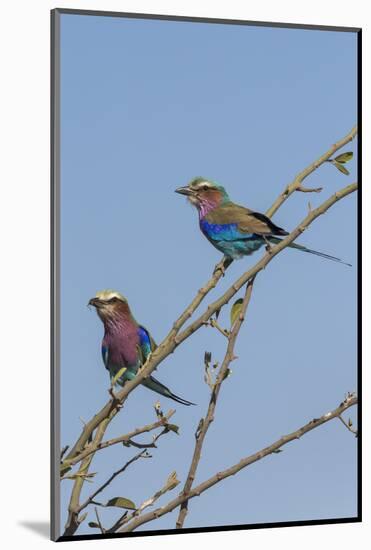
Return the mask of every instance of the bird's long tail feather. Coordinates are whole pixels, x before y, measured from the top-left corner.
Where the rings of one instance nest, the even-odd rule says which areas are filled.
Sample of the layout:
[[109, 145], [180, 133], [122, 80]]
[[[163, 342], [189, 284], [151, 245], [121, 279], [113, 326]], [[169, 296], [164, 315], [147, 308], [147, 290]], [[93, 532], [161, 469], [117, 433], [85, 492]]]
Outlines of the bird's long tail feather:
[[[287, 246], [294, 249], [295, 249], [315, 255], [316, 255], [323, 258], [343, 264], [351, 267], [352, 265], [346, 262], [345, 262], [339, 258], [314, 250], [308, 248], [302, 245], [296, 244], [297, 243], [292, 243]], [[268, 240], [274, 244], [278, 244], [283, 239], [281, 239], [274, 237], [268, 237]]]
[[142, 382], [144, 386], [156, 392], [177, 402], [187, 406], [191, 405], [195, 405], [195, 404], [180, 397], [171, 392], [171, 390], [164, 385], [153, 377], [150, 376]]

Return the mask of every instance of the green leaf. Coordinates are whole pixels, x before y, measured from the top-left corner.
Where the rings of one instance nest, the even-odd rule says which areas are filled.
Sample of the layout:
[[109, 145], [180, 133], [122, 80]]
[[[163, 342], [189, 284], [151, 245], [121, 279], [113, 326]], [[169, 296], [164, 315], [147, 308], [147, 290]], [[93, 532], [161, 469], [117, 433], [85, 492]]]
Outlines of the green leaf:
[[350, 161], [353, 157], [353, 152], [346, 152], [342, 154], [341, 154], [334, 158], [334, 162], [335, 161], [342, 164]]
[[167, 424], [166, 426], [168, 430], [173, 431], [175, 433], [179, 435], [179, 426], [178, 426], [174, 424]]
[[241, 298], [237, 300], [236, 300], [231, 309], [230, 315], [231, 325], [232, 326], [233, 326], [238, 317], [240, 313], [243, 301], [243, 299]]
[[120, 497], [116, 497], [111, 499], [110, 499], [105, 506], [109, 507], [110, 506], [111, 506], [128, 509], [135, 510], [137, 509], [133, 501], [130, 500], [126, 498]]
[[94, 522], [89, 522], [88, 525], [91, 528], [96, 528], [100, 529], [100, 527], [98, 523]]
[[345, 175], [349, 175], [349, 171], [341, 164], [335, 161], [333, 161], [334, 166], [341, 172], [345, 174]]
[[111, 383], [112, 387], [114, 386], [127, 369], [126, 367], [122, 367], [111, 380]]

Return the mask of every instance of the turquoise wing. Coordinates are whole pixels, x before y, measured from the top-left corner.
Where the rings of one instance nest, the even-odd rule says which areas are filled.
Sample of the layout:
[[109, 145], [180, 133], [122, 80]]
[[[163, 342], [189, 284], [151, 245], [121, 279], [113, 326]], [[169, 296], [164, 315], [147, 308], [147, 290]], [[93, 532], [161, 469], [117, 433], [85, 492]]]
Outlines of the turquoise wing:
[[244, 233], [240, 231], [237, 223], [223, 224], [210, 223], [204, 218], [200, 223], [201, 229], [205, 235], [210, 239], [214, 241], [231, 241], [231, 242], [243, 240], [248, 240], [252, 238], [256, 238], [255, 233]]
[[157, 346], [155, 342], [147, 329], [142, 326], [138, 326], [139, 340], [139, 352], [141, 365], [145, 363], [150, 353], [154, 351]]

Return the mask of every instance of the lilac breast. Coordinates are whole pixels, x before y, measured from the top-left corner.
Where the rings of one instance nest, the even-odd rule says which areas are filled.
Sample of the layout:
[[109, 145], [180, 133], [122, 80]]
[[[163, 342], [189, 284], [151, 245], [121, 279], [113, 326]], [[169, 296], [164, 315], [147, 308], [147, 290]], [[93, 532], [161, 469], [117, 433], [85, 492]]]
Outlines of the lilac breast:
[[138, 331], [136, 326], [131, 327], [125, 326], [127, 327], [121, 327], [117, 330], [118, 326], [113, 330], [106, 331], [103, 341], [103, 345], [109, 349], [109, 363], [115, 365], [136, 366], [138, 357], [138, 348], [139, 340]]

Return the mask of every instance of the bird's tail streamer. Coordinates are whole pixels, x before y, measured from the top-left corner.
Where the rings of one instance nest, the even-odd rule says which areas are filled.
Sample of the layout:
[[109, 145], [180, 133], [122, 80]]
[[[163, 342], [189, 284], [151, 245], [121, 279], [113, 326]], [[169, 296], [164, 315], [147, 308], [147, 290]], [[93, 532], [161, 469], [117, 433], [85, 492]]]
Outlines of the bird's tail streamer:
[[190, 405], [194, 405], [196, 404], [182, 398], [171, 392], [171, 390], [164, 385], [153, 377], [150, 376], [142, 382], [143, 385], [152, 390], [181, 404], [189, 406]]
[[[346, 262], [345, 262], [339, 258], [305, 247], [305, 246], [294, 243], [289, 243], [288, 247], [295, 249], [315, 255], [320, 257], [346, 265], [351, 267], [353, 265]], [[268, 237], [268, 240], [274, 244], [277, 244], [283, 240], [275, 237]]]

